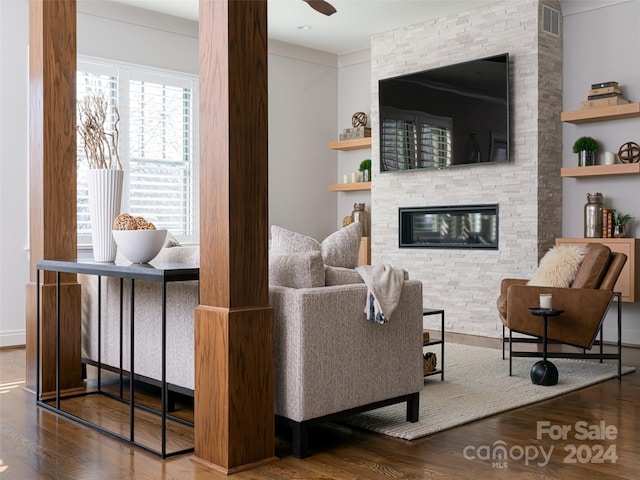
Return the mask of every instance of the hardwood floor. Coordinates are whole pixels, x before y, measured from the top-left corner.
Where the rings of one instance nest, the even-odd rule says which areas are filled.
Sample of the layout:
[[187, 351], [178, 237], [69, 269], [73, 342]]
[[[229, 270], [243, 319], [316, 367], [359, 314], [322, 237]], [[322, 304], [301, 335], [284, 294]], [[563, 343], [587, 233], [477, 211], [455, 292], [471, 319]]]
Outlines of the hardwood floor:
[[[636, 372], [623, 377], [622, 381], [612, 380], [553, 399], [475, 422], [414, 441], [405, 441], [333, 424], [316, 428], [310, 433], [311, 457], [299, 460], [291, 455], [290, 433], [285, 430], [277, 432], [276, 451], [279, 461], [234, 475], [238, 479], [325, 479], [371, 480], [444, 478], [637, 479], [640, 466], [640, 375]], [[188, 454], [164, 460], [34, 405], [35, 397], [23, 389], [25, 374], [23, 349], [0, 350], [0, 479], [22, 480], [39, 479], [150, 479], [193, 480], [225, 478], [191, 461]], [[617, 430], [616, 439], [593, 440], [575, 440], [576, 424], [582, 420], [592, 432], [603, 421], [608, 428]], [[567, 440], [553, 440], [547, 435], [537, 438], [536, 421], [548, 421], [551, 427], [568, 425], [572, 428]], [[484, 451], [492, 451], [497, 442], [504, 442], [511, 453], [499, 466], [481, 458]], [[640, 367], [640, 349], [626, 348], [623, 363]], [[532, 454], [535, 447], [538, 459], [530, 461], [517, 457], [521, 451]], [[616, 463], [611, 462], [609, 456], [599, 457], [599, 443], [603, 453], [615, 451]], [[553, 447], [549, 462], [542, 466], [541, 447], [546, 454]], [[574, 456], [564, 447], [577, 450]], [[564, 463], [575, 458], [577, 463]]]

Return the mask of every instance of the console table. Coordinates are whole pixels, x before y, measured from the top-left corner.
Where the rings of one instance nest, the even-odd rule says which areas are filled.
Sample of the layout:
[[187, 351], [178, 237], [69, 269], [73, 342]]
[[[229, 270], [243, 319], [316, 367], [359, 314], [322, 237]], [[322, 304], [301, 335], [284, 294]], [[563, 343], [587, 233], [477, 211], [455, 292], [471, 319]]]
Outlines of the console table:
[[[36, 285], [40, 285], [40, 271], [56, 271], [56, 304], [56, 385], [55, 398], [50, 400], [41, 399], [40, 370], [41, 366], [40, 349], [40, 289], [36, 288], [37, 316], [36, 340], [37, 358], [36, 385], [37, 405], [48, 409], [133, 445], [137, 446], [164, 458], [193, 451], [193, 447], [167, 453], [167, 419], [193, 427], [192, 423], [167, 414], [168, 396], [166, 377], [166, 284], [172, 282], [199, 280], [199, 268], [195, 265], [153, 263], [147, 264], [125, 264], [96, 262], [92, 260], [39, 260], [36, 264]], [[101, 388], [101, 307], [98, 308], [98, 351], [97, 390], [64, 397], [67, 399], [95, 394], [104, 395], [118, 402], [123, 402], [129, 406], [129, 436], [114, 432], [62, 409], [59, 380], [60, 376], [60, 350], [61, 346], [60, 329], [60, 273], [68, 273], [94, 275], [98, 277], [98, 305], [101, 306], [101, 276], [120, 278], [120, 396], [112, 395]], [[135, 402], [134, 370], [135, 348], [134, 334], [135, 318], [135, 280], [162, 282], [162, 313], [161, 317], [162, 339], [161, 411], [154, 410]], [[160, 415], [162, 428], [161, 448], [158, 450], [137, 441], [135, 437], [135, 408]], [[122, 287], [124, 279], [130, 280], [130, 346], [129, 399], [124, 398], [122, 388], [123, 316]]]
[[433, 340], [423, 341], [423, 346], [441, 345], [441, 349], [440, 368], [437, 368], [430, 372], [424, 375], [424, 377], [440, 374], [442, 382], [444, 379], [444, 344], [445, 340], [444, 333], [445, 335], [444, 318], [444, 309], [423, 309], [423, 316], [436, 315], [440, 315], [441, 325], [441, 335], [440, 339]]

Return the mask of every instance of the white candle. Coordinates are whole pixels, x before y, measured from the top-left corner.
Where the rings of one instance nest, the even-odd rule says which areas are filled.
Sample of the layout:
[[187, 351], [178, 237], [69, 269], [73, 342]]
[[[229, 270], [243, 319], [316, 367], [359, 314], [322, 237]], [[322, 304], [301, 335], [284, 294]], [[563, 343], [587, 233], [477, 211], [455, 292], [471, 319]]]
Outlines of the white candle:
[[344, 174], [343, 177], [343, 183], [349, 183], [349, 174]]
[[616, 154], [613, 152], [606, 151], [608, 152], [604, 152], [604, 165], [611, 165], [615, 164], [616, 158]]
[[539, 298], [540, 304], [540, 308], [545, 309], [551, 309], [552, 307], [552, 295], [550, 294], [540, 294]]

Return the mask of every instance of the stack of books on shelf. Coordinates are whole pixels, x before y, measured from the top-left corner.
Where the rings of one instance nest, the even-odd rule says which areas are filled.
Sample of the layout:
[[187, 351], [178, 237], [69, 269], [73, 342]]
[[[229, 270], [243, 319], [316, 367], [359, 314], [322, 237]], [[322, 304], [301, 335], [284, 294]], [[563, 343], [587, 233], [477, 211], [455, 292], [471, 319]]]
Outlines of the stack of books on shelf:
[[630, 101], [624, 98], [619, 87], [618, 82], [612, 81], [606, 82], [592, 84], [587, 100], [580, 103], [581, 109], [588, 109], [612, 106], [631, 103]]
[[613, 210], [603, 209], [602, 212], [602, 238], [613, 238], [613, 233], [612, 235], [614, 225], [613, 214]]

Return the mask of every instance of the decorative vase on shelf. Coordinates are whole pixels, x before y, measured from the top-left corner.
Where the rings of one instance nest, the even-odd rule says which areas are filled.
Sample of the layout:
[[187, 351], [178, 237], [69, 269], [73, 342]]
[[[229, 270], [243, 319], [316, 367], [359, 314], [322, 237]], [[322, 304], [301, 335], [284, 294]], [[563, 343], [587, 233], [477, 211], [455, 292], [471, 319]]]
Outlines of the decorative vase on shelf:
[[579, 157], [579, 165], [580, 167], [591, 166], [595, 165], [595, 161], [596, 151], [591, 151], [583, 150], [578, 153]]
[[587, 202], [584, 207], [584, 238], [602, 238], [602, 221], [603, 197], [601, 193], [589, 194], [588, 192], [587, 197]]
[[362, 229], [362, 237], [369, 237], [369, 224], [367, 211], [365, 209], [365, 203], [354, 203], [354, 209], [351, 216], [353, 222], [357, 222], [361, 223]]
[[88, 186], [90, 219], [94, 260], [98, 262], [113, 262], [116, 257], [117, 247], [112, 235], [113, 223], [115, 219], [120, 213], [123, 182], [124, 174], [123, 170], [113, 169], [92, 169], [87, 172]]

